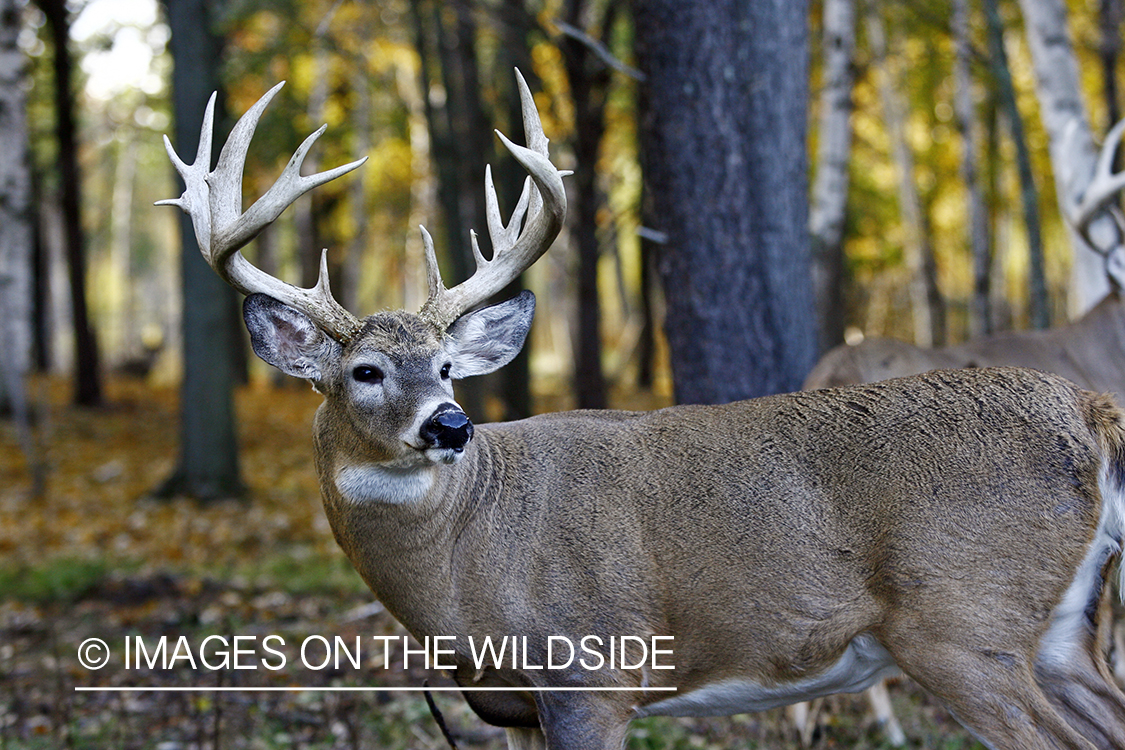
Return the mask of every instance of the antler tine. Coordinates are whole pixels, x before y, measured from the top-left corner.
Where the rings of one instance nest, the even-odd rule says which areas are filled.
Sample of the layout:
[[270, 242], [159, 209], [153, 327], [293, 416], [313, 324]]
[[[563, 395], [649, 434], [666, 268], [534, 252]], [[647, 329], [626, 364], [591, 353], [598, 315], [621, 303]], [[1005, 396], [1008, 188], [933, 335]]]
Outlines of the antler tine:
[[1125, 238], [1125, 217], [1119, 208], [1110, 203], [1119, 192], [1125, 188], [1125, 171], [1114, 173], [1113, 166], [1115, 157], [1125, 132], [1125, 118], [1116, 124], [1107, 135], [1097, 159], [1093, 176], [1081, 197], [1072, 207], [1068, 217], [1075, 228], [1091, 248], [1104, 255], [1112, 250], [1094, 242], [1090, 236], [1091, 223], [1097, 218], [1107, 213], [1117, 227], [1117, 245]]
[[468, 280], [450, 289], [444, 289], [430, 242], [426, 254], [430, 294], [419, 315], [443, 331], [463, 314], [501, 290], [545, 253], [561, 229], [566, 211], [566, 197], [561, 178], [570, 173], [557, 170], [548, 157], [548, 143], [530, 90], [517, 69], [516, 74], [528, 147], [517, 146], [497, 131], [502, 143], [530, 175], [510, 221], [505, 225], [500, 213], [490, 169], [486, 170], [485, 181], [486, 210], [489, 233], [493, 243], [493, 258], [487, 261], [480, 252], [475, 234], [470, 235], [478, 269]]
[[155, 205], [176, 205], [190, 215], [201, 253], [220, 277], [244, 294], [263, 293], [303, 312], [332, 337], [343, 343], [349, 341], [360, 328], [359, 320], [337, 303], [330, 293], [327, 269], [327, 250], [323, 251], [317, 285], [306, 290], [286, 283], [262, 271], [247, 261], [239, 250], [303, 194], [362, 165], [366, 157], [336, 168], [308, 176], [301, 176], [300, 169], [306, 154], [327, 127], [322, 127], [305, 139], [274, 184], [246, 212], [242, 212], [242, 175], [249, 146], [263, 111], [282, 86], [283, 82], [270, 89], [237, 122], [222, 150], [215, 170], [209, 171], [211, 153], [215, 94], [209, 101], [202, 126], [199, 149], [194, 163], [188, 166], [178, 157], [166, 135], [165, 145], [174, 166], [184, 179], [185, 191], [181, 198], [160, 201]]

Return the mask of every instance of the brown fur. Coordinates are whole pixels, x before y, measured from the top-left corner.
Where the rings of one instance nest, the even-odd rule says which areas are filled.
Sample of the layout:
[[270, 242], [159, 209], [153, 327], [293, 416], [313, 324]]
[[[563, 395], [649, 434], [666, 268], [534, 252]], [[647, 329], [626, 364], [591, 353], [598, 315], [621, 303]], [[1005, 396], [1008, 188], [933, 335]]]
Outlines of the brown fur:
[[1063, 376], [1092, 391], [1114, 393], [1125, 399], [1125, 305], [1120, 292], [1113, 291], [1076, 323], [1048, 330], [1012, 332], [976, 339], [959, 345], [934, 349], [924, 349], [892, 339], [871, 338], [855, 346], [841, 345], [826, 353], [806, 379], [804, 386], [806, 390], [842, 385], [871, 382], [920, 373], [935, 369], [1010, 366], [1028, 367]]
[[[385, 460], [370, 432], [394, 431], [393, 426], [347, 416], [349, 405], [329, 394], [316, 423], [316, 455], [326, 512], [343, 550], [382, 602], [415, 636], [456, 635], [459, 649], [469, 636], [546, 635], [674, 635], [674, 672], [488, 670], [478, 678], [462, 651], [456, 678], [463, 684], [675, 686], [682, 694], [729, 678], [776, 685], [820, 674], [862, 633], [874, 634], [904, 670], [946, 702], [974, 732], [997, 748], [1125, 747], [1120, 738], [1104, 743], [1079, 721], [1087, 712], [1125, 724], [1125, 705], [1099, 665], [1100, 649], [1090, 648], [1090, 664], [1046, 694], [1034, 676], [1040, 639], [1090, 543], [1102, 508], [1097, 476], [1104, 461], [1120, 461], [1122, 415], [1109, 399], [1086, 394], [1060, 378], [1021, 370], [939, 371], [908, 379], [708, 407], [677, 407], [652, 413], [572, 412], [480, 427], [460, 464], [433, 466], [434, 486], [420, 501], [401, 504], [348, 502], [332, 480], [340, 466], [359, 457]], [[487, 719], [503, 726], [540, 726], [550, 747], [616, 748], [630, 718], [667, 693], [467, 693], [470, 703]], [[536, 736], [514, 731], [513, 743]]]

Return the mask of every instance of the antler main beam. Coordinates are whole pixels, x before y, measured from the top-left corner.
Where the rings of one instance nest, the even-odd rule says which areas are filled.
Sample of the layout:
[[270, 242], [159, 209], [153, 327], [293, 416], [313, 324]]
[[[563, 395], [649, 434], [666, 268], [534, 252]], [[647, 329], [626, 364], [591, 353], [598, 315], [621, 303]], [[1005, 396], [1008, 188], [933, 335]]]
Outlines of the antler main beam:
[[198, 245], [204, 258], [221, 278], [243, 294], [262, 293], [305, 313], [322, 329], [341, 343], [349, 342], [360, 327], [360, 322], [331, 296], [328, 279], [326, 250], [322, 253], [319, 278], [315, 287], [306, 289], [290, 285], [254, 267], [239, 251], [298, 198], [310, 190], [357, 168], [366, 161], [366, 157], [336, 168], [308, 176], [301, 176], [300, 169], [306, 154], [327, 127], [322, 126], [301, 144], [273, 186], [243, 213], [241, 184], [248, 148], [263, 111], [282, 86], [281, 82], [268, 91], [239, 119], [222, 149], [215, 171], [209, 171], [212, 149], [215, 95], [208, 101], [195, 160], [190, 166], [178, 157], [167, 135], [164, 140], [169, 157], [186, 184], [181, 198], [158, 201], [156, 205], [176, 205], [191, 217]]
[[1090, 235], [1090, 226], [1094, 219], [1100, 215], [1103, 209], [1107, 210], [1117, 227], [1115, 246], [1125, 241], [1125, 216], [1117, 205], [1111, 202], [1125, 187], [1125, 171], [1114, 173], [1113, 166], [1116, 154], [1125, 134], [1125, 118], [1116, 124], [1107, 135], [1098, 157], [1091, 181], [1078, 201], [1074, 204], [1069, 213], [1069, 217], [1076, 230], [1091, 248], [1103, 255], [1113, 252], [1114, 246], [1106, 247], [1093, 241]]
[[562, 178], [570, 173], [556, 169], [548, 157], [548, 143], [531, 93], [518, 69], [516, 74], [520, 97], [527, 147], [518, 146], [496, 131], [503, 144], [530, 174], [508, 225], [503, 224], [490, 168], [486, 170], [485, 183], [487, 224], [493, 247], [493, 260], [486, 259], [480, 251], [475, 233], [470, 235], [477, 268], [473, 276], [451, 289], [446, 289], [441, 279], [432, 239], [422, 227], [430, 295], [418, 314], [443, 331], [461, 315], [500, 291], [543, 255], [560, 232], [566, 214], [567, 204]]

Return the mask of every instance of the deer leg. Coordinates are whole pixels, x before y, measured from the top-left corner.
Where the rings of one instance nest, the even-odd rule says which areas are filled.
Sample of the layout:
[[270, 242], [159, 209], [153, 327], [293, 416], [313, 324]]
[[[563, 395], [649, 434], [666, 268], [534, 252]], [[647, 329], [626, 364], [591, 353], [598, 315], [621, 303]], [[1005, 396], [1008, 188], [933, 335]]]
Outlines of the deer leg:
[[1075, 668], [1039, 670], [1037, 676], [1046, 696], [1069, 723], [1100, 750], [1125, 750], [1125, 702], [1115, 686], [1106, 682], [1091, 666], [1090, 670]]
[[547, 746], [545, 737], [542, 731], [538, 728], [506, 728], [506, 734], [508, 750], [546, 750]]
[[816, 717], [819, 710], [819, 698], [811, 702], [804, 701], [786, 706], [785, 713], [787, 720], [796, 733], [801, 748], [810, 748], [816, 723]]
[[895, 747], [903, 747], [906, 743], [905, 734], [894, 713], [889, 694], [886, 681], [881, 679], [866, 690], [866, 695], [871, 705], [877, 722], [888, 743]]
[[565, 696], [549, 693], [536, 693], [536, 702], [543, 734], [550, 750], [622, 750], [628, 735], [628, 727], [632, 712], [626, 704], [614, 704], [589, 695], [570, 693]]
[[913, 648], [901, 649], [895, 655], [901, 667], [922, 686], [941, 700], [964, 726], [982, 742], [995, 750], [1094, 750], [1095, 746], [1066, 721], [1052, 705], [1033, 678], [1028, 661], [1015, 654], [985, 651], [956, 644], [927, 643]]

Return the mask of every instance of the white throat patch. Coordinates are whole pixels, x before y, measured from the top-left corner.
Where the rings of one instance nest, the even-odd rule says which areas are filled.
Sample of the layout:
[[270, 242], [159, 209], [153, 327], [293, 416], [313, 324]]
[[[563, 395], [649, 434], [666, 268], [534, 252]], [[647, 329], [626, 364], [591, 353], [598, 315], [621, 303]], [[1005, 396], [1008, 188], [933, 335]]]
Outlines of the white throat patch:
[[337, 488], [343, 497], [354, 503], [365, 503], [374, 502], [400, 504], [418, 501], [428, 493], [434, 483], [434, 470], [430, 467], [403, 469], [389, 468], [375, 464], [344, 465], [337, 470], [334, 480]]

